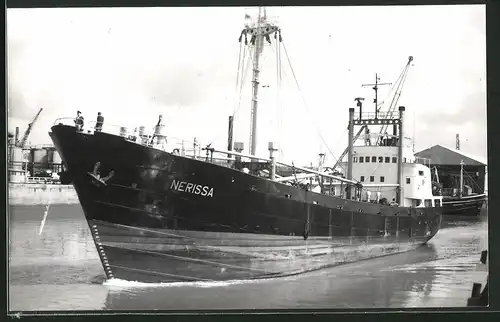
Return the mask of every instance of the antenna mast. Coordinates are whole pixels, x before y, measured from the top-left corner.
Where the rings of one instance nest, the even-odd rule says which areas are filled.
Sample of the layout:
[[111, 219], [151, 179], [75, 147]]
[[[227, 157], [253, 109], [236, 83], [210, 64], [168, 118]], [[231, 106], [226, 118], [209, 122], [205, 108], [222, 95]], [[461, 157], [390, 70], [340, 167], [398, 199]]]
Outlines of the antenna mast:
[[255, 156], [256, 150], [257, 128], [258, 91], [259, 89], [260, 59], [260, 55], [262, 54], [264, 46], [264, 39], [269, 43], [271, 43], [270, 35], [274, 32], [276, 40], [279, 33], [279, 40], [281, 43], [281, 32], [279, 27], [267, 21], [267, 16], [265, 8], [259, 7], [259, 12], [257, 22], [251, 25], [246, 25], [242, 31], [239, 40], [241, 42], [244, 36], [245, 45], [248, 45], [247, 35], [250, 35], [250, 45], [254, 46], [253, 74], [252, 81], [252, 97], [250, 138], [250, 154]]
[[393, 83], [379, 83], [380, 79], [380, 76], [379, 78], [377, 72], [375, 75], [375, 83], [373, 84], [363, 84], [362, 87], [371, 86], [373, 86], [373, 88], [372, 88], [375, 92], [375, 97], [373, 103], [374, 101], [375, 109], [375, 119], [379, 118], [378, 117], [378, 90], [380, 85], [390, 85]]

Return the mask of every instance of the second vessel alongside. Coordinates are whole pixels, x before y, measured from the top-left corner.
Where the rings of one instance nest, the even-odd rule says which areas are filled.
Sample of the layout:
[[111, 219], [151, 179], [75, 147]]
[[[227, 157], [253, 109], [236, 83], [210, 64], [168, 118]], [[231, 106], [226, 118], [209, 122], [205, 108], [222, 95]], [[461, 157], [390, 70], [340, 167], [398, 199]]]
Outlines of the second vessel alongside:
[[432, 160], [430, 166], [433, 176], [433, 183], [434, 195], [443, 195], [443, 215], [451, 217], [470, 217], [479, 216], [482, 212], [487, 197], [485, 193], [486, 179], [486, 164], [478, 160], [480, 158], [470, 156], [459, 150], [454, 150], [440, 145], [436, 145], [415, 154]]

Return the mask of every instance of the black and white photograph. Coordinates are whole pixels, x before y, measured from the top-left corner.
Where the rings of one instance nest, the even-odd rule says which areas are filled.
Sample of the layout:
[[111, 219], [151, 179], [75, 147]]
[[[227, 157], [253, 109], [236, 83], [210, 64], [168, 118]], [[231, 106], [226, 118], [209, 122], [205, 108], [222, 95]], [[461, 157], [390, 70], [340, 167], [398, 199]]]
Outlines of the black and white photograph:
[[486, 6], [468, 5], [222, 7], [34, 8], [6, 9], [8, 233], [8, 311], [15, 315], [23, 312], [233, 310], [466, 308], [488, 306], [488, 197], [486, 75]]

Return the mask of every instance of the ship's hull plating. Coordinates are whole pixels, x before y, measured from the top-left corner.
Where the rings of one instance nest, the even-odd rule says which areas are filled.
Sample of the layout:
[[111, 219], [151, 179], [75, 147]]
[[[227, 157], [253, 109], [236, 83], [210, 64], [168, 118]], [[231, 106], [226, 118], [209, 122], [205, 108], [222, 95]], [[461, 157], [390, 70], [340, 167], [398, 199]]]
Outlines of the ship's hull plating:
[[475, 195], [463, 197], [443, 197], [443, 215], [456, 216], [467, 216], [471, 217], [475, 216], [479, 216], [484, 203], [486, 198], [484, 194]]
[[[51, 137], [66, 164], [94, 238], [107, 277], [144, 282], [159, 282], [248, 279], [295, 274], [328, 266], [410, 250], [428, 241], [438, 232], [441, 221], [441, 208], [409, 208], [391, 207], [370, 203], [362, 203], [314, 193], [254, 176], [232, 169], [175, 155], [139, 145], [105, 133], [88, 134], [78, 133], [71, 126], [57, 125], [52, 128]], [[110, 178], [104, 184], [90, 174], [97, 168], [101, 176]]]
[[154, 283], [164, 282], [234, 280], [264, 278], [296, 274], [344, 263], [406, 251], [417, 247], [428, 239], [424, 237], [417, 237], [413, 239], [390, 237], [370, 238], [322, 238], [310, 237], [305, 242], [302, 236], [274, 236], [254, 234], [183, 231], [164, 229], [147, 229], [113, 224], [95, 221], [90, 221], [91, 228], [108, 277], [117, 277], [128, 280]]

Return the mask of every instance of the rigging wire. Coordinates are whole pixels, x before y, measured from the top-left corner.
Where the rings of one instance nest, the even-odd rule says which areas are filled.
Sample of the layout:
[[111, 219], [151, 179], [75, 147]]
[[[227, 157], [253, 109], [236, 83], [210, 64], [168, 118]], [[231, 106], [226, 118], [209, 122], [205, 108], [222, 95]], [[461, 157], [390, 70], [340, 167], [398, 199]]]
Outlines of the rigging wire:
[[276, 83], [277, 87], [276, 94], [276, 101], [277, 113], [274, 114], [277, 116], [277, 137], [278, 135], [277, 141], [279, 157], [279, 161], [283, 159], [283, 151], [281, 142], [282, 136], [282, 105], [280, 101], [281, 81], [281, 60], [279, 48], [279, 41], [271, 42], [271, 47], [276, 56]]
[[[242, 57], [242, 50], [246, 55], [245, 49], [247, 48], [243, 46], [243, 42], [240, 42], [240, 46], [238, 60], [238, 68], [236, 77], [235, 88], [235, 98], [237, 97], [239, 81], [240, 79], [241, 67]], [[233, 113], [234, 115], [234, 111], [236, 110], [236, 102], [234, 102]]]
[[283, 136], [283, 107], [280, 100], [281, 98], [280, 94], [282, 83], [282, 71], [281, 54], [280, 43], [279, 40], [276, 44], [278, 60], [277, 59], [278, 79], [278, 111], [279, 117], [278, 115], [279, 133], [280, 142], [278, 145], [280, 150], [279, 151], [279, 155], [282, 160], [284, 157], [284, 152], [282, 147], [281, 140]]
[[[409, 70], [409, 63], [408, 63], [403, 70], [393, 86], [393, 90], [396, 83], [397, 84], [396, 91], [392, 97], [391, 103], [390, 103], [388, 111], [388, 115], [390, 112], [390, 118], [394, 117], [395, 111], [395, 106], [401, 95], [401, 91], [404, 84], [406, 80]], [[383, 126], [382, 126], [379, 133], [381, 136], [387, 129], [388, 125], [387, 124]], [[392, 90], [391, 90], [389, 94], [391, 94]]]
[[[235, 117], [239, 111], [241, 106], [241, 100], [243, 88], [244, 81], [248, 73], [249, 68], [253, 60], [251, 51], [247, 50], [247, 46], [244, 46], [243, 52], [243, 56], [238, 62], [238, 68], [236, 86], [236, 91], [238, 94], [235, 101], [235, 105], [233, 108], [233, 115], [232, 113], [233, 121], [231, 124], [230, 130], [233, 131], [235, 121]], [[219, 138], [222, 133], [218, 132], [208, 145], [213, 144], [217, 138]], [[241, 64], [247, 57], [248, 59], [245, 70], [244, 67], [244, 63]], [[238, 84], [239, 86], [239, 94], [238, 91]]]
[[466, 175], [471, 181], [475, 186], [484, 192], [484, 189], [479, 186], [479, 185], [472, 177], [467, 171], [463, 170], [463, 171]]
[[[309, 108], [306, 102], [301, 90], [294, 71], [285, 45], [286, 44], [282, 43], [284, 51], [294, 79], [296, 85], [306, 109], [309, 113]], [[335, 160], [336, 163], [338, 160], [329, 147], [319, 130], [319, 128], [316, 123], [315, 119], [313, 117], [312, 121], [315, 123], [317, 132], [318, 135], [327, 149], [328, 151]]]

